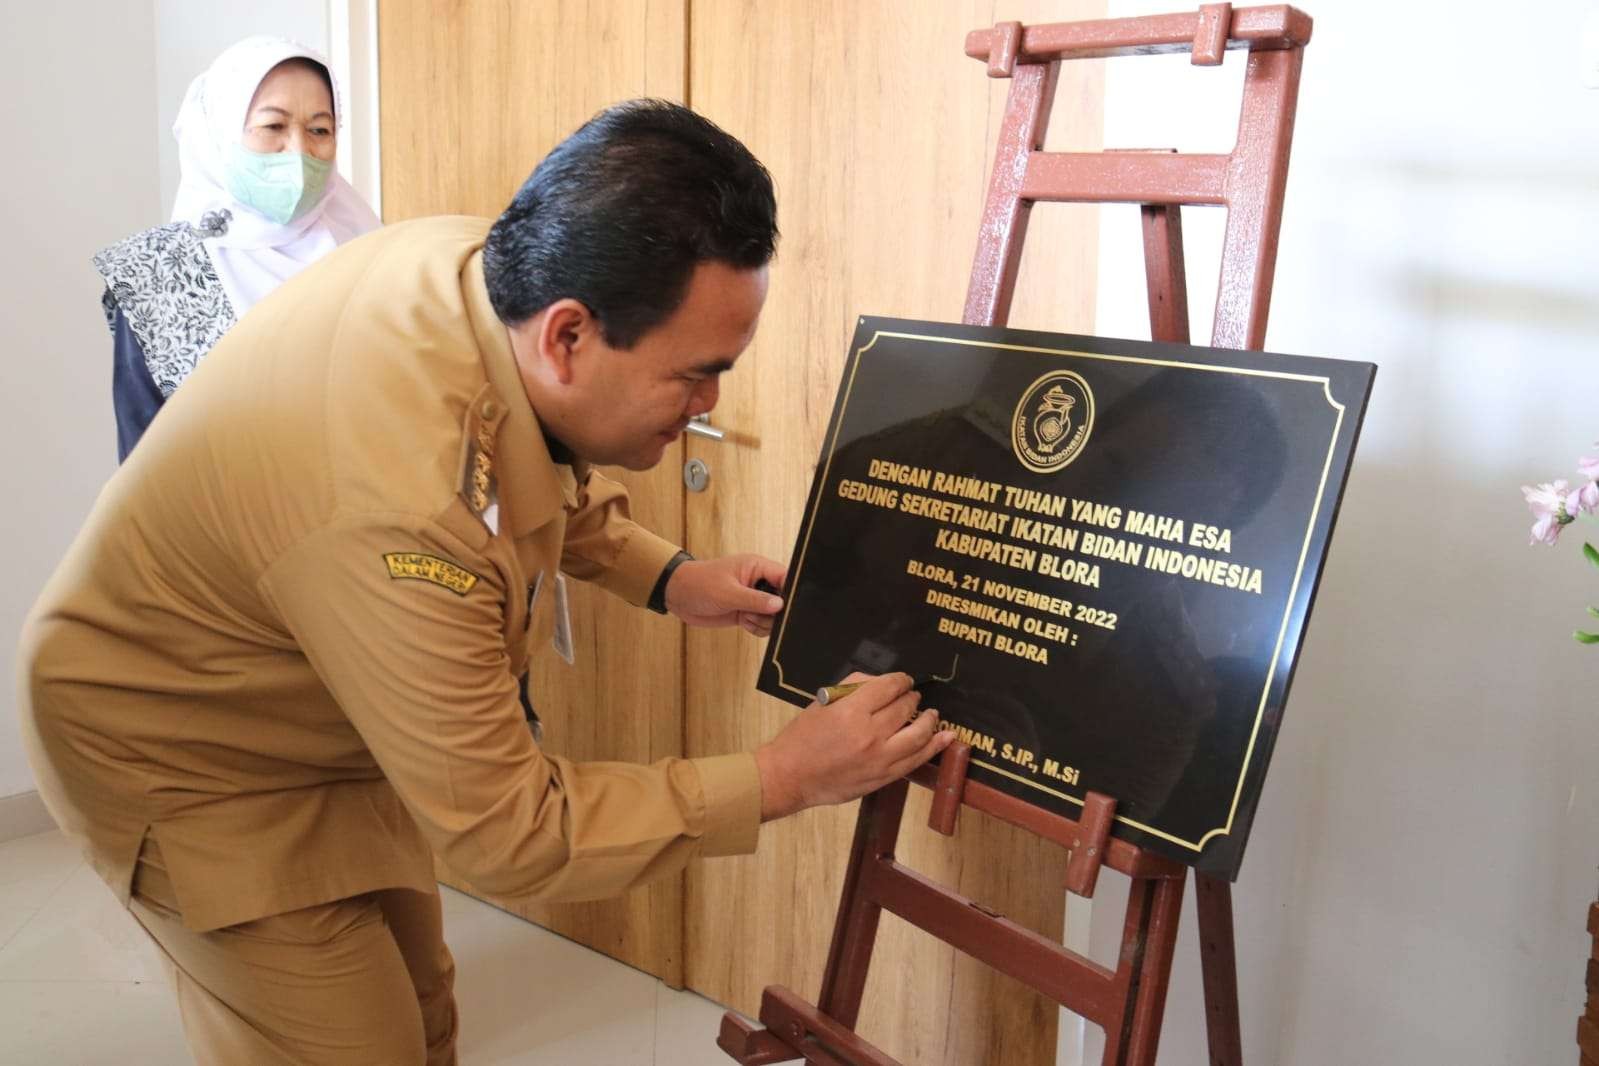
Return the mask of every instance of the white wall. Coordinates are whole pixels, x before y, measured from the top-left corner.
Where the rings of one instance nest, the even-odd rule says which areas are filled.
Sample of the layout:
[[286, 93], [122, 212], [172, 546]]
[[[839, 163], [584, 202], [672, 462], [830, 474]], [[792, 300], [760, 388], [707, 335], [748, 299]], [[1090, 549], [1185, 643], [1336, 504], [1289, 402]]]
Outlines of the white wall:
[[98, 248], [155, 221], [160, 204], [153, 120], [156, 103], [154, 14], [151, 5], [104, 2], [88, 17], [79, 4], [7, 5], [5, 34], [14, 45], [0, 71], [0, 143], [10, 146], [0, 202], [0, 230], [7, 234], [7, 254], [0, 258], [0, 444], [7, 460], [0, 464], [0, 537], [7, 563], [5, 581], [0, 582], [0, 798], [30, 790], [34, 783], [21, 751], [16, 726], [14, 657], [21, 621], [115, 464], [115, 435], [110, 403], [110, 338], [99, 305], [100, 285], [89, 258]]
[[89, 260], [96, 250], [130, 233], [167, 220], [177, 183], [176, 149], [169, 130], [189, 80], [228, 44], [251, 33], [280, 32], [326, 52], [328, 41], [326, 0], [283, 0], [270, 6], [234, 0], [157, 0], [139, 4], [97, 0], [86, 3], [7, 5], [6, 39], [17, 44], [0, 70], [0, 143], [13, 146], [0, 197], [0, 222], [12, 252], [0, 261], [0, 445], [9, 459], [0, 465], [0, 540], [9, 566], [0, 590], [0, 799], [35, 787], [17, 736], [15, 652], [20, 623], [115, 465], [115, 435], [110, 403], [110, 341], [98, 303], [101, 286]]
[[[1306, 57], [1268, 349], [1377, 362], [1375, 391], [1236, 897], [1245, 1061], [1286, 1066], [1573, 1064], [1587, 953], [1586, 906], [1599, 888], [1599, 649], [1579, 648], [1568, 635], [1599, 596], [1599, 576], [1579, 560], [1577, 535], [1553, 550], [1529, 548], [1519, 484], [1568, 475], [1599, 434], [1595, 355], [1599, 311], [1599, 92], [1583, 89], [1576, 41], [1592, 3], [1547, 2], [1522, 34], [1505, 32], [1502, 6], [1479, 0], [1442, 4], [1346, 0], [1307, 8], [1318, 20]], [[1230, 147], [1242, 57], [1233, 53], [1221, 73], [1142, 57], [1109, 64], [1107, 146]], [[1105, 222], [1098, 333], [1147, 337], [1136, 226], [1130, 210]], [[1206, 1063], [1192, 899], [1188, 900], [1161, 1050], [1161, 1066]], [[1188, 212], [1194, 316], [1209, 326], [1220, 212]], [[1125, 879], [1107, 876], [1093, 910], [1095, 954], [1112, 958]], [[1111, 0], [1117, 16], [1180, 9], [1181, 3]]]

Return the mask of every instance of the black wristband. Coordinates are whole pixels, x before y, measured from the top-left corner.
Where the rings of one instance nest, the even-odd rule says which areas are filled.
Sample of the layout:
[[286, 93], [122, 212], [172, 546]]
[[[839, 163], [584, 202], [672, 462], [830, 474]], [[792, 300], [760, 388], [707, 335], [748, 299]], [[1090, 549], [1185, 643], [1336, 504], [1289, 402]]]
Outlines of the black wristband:
[[663, 615], [667, 613], [665, 599], [667, 586], [674, 571], [684, 562], [693, 561], [693, 556], [685, 550], [679, 550], [666, 564], [657, 581], [647, 602], [648, 609]]

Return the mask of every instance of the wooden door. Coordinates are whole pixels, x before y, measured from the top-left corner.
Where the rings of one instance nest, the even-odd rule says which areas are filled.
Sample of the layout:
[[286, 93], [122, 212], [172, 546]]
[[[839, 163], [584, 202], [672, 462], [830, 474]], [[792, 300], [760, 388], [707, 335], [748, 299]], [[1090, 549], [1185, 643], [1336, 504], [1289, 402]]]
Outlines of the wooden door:
[[[685, 0], [542, 0], [536, 3], [388, 2], [379, 11], [382, 178], [385, 222], [452, 212], [496, 217], [539, 159], [587, 118], [610, 103], [643, 95], [683, 100], [685, 80]], [[682, 754], [682, 637], [679, 625], [574, 581], [571, 608], [579, 660], [569, 668], [546, 648], [532, 662], [534, 704], [544, 721], [546, 748], [575, 759], [645, 762]], [[502, 907], [677, 985], [682, 983], [683, 878], [678, 876], [611, 901], [555, 905], [490, 899]], [[681, 444], [649, 475], [607, 470], [630, 487], [636, 519], [670, 539], [682, 541]]]
[[[1102, 16], [1104, 0], [990, 3], [899, 0], [694, 0], [690, 10], [690, 104], [745, 141], [775, 175], [783, 236], [757, 341], [725, 383], [713, 420], [738, 443], [689, 442], [688, 452], [711, 465], [709, 490], [686, 497], [687, 546], [699, 556], [752, 549], [786, 561], [790, 552], [856, 316], [872, 314], [959, 320], [1007, 80], [993, 80], [961, 50], [966, 32], [1005, 19], [1056, 21]], [[697, 864], [689, 870], [685, 938], [688, 986], [753, 1016], [768, 982], [816, 997], [856, 815], [854, 806], [811, 811], [764, 828], [756, 856]], [[885, 914], [862, 1012], [862, 1034], [906, 1063], [1021, 1066], [1054, 1062], [1057, 1009], [1048, 1001]], [[999, 823], [965, 811], [953, 842], [926, 831], [927, 794], [913, 788], [900, 859], [1050, 937], [1064, 934], [1063, 853]], [[694, 630], [687, 637], [687, 753], [694, 755], [753, 748], [776, 733], [795, 710], [752, 690], [762, 648], [739, 632]], [[1098, 212], [1088, 208], [1042, 207], [1034, 211], [1012, 319], [1016, 326], [1092, 332], [1095, 293]], [[1098, 149], [1102, 122], [1102, 68], [1082, 62], [1063, 72], [1049, 148]]]

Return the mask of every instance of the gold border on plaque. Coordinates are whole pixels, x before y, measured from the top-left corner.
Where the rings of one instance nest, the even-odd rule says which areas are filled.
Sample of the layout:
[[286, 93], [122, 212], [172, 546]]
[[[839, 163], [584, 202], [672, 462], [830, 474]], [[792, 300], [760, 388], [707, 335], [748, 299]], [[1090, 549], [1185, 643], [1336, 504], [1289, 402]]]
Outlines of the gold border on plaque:
[[[1189, 841], [1120, 814], [1114, 820], [1199, 853], [1214, 837], [1230, 834], [1259, 736], [1260, 727], [1293, 610], [1346, 408], [1331, 395], [1329, 377], [1111, 354], [878, 330], [851, 358], [844, 394], [826, 451], [819, 484], [825, 486], [862, 357], [870, 351], [880, 337], [886, 337], [1032, 353], [1050, 356], [1072, 356], [1093, 360], [1130, 363], [1316, 383], [1321, 383], [1324, 397], [1337, 414], [1301, 550], [1251, 732], [1237, 780], [1226, 823], [1208, 831], [1197, 841]], [[1021, 776], [974, 756], [970, 762], [1031, 788], [1081, 806], [1083, 800]], [[780, 688], [808, 699], [815, 695], [787, 683], [779, 660], [787, 622], [786, 613], [773, 642], [772, 659]], [[791, 588], [799, 584], [822, 495], [819, 490], [816, 504], [807, 516], [800, 552], [791, 580]]]

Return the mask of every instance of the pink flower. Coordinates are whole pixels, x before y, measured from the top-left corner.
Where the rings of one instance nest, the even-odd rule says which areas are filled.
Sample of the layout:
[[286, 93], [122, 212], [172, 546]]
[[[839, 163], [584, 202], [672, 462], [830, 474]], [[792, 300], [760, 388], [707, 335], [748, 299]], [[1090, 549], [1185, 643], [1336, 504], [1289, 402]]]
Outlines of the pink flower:
[[1567, 512], [1574, 516], [1580, 511], [1593, 515], [1599, 507], [1599, 483], [1590, 481], [1579, 490], [1573, 491], [1567, 499]]
[[1566, 480], [1560, 479], [1536, 487], [1522, 486], [1524, 497], [1536, 520], [1531, 531], [1530, 544], [1555, 545], [1562, 527], [1573, 522], [1580, 509], [1592, 510], [1599, 505], [1599, 488], [1592, 481], [1583, 489], [1570, 491]]
[[1599, 457], [1593, 456], [1584, 456], [1579, 459], [1578, 469], [1582, 476], [1591, 480], [1599, 479]]
[[1545, 544], [1551, 546], [1556, 545], [1563, 524], [1553, 513], [1540, 516], [1532, 527], [1529, 545]]
[[1524, 497], [1532, 513], [1538, 518], [1551, 517], [1569, 517], [1565, 507], [1568, 493], [1568, 484], [1563, 478], [1553, 482], [1540, 485], [1536, 488], [1528, 486], [1522, 486]]

